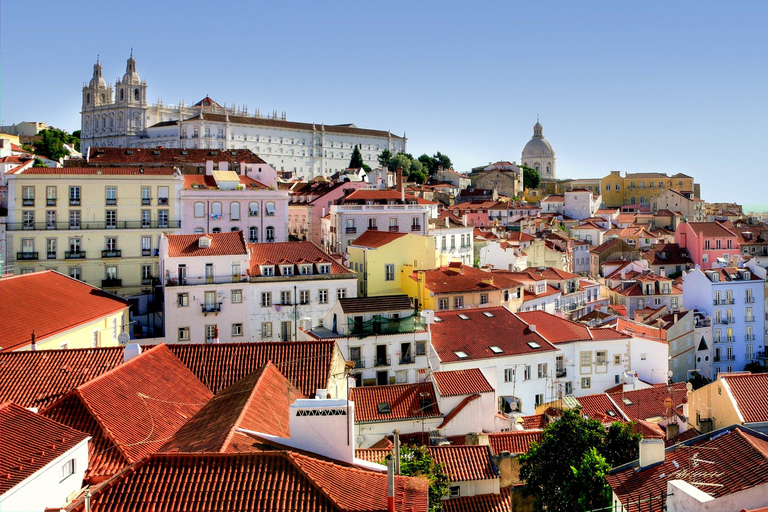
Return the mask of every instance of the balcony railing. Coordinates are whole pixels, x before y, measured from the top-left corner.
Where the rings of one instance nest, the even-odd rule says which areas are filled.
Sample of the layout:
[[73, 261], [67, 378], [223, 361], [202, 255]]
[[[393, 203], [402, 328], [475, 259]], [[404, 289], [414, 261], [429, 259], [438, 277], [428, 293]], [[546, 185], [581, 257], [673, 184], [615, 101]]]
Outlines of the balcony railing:
[[417, 224], [411, 226], [411, 230], [412, 232], [416, 232], [421, 230], [421, 226]]
[[142, 249], [142, 256], [151, 256], [152, 254], [152, 250], [150, 249]]
[[158, 205], [168, 205], [169, 203], [169, 199], [166, 197], [164, 198], [160, 197], [162, 198], [158, 198]]
[[212, 313], [217, 313], [221, 311], [221, 303], [217, 303], [213, 304], [201, 304], [201, 309], [203, 314]]
[[359, 358], [361, 359], [352, 360], [355, 369], [360, 369], [365, 368], [365, 362], [364, 358]]
[[22, 199], [22, 206], [34, 206], [34, 198], [24, 198], [26, 199]]
[[242, 274], [234, 276], [230, 275], [212, 276], [190, 277], [185, 277], [180, 280], [176, 277], [166, 279], [166, 286], [195, 285], [225, 284], [229, 283], [248, 282], [249, 278], [247, 274]]
[[559, 378], [565, 377], [567, 374], [567, 369], [565, 368], [557, 368], [556, 371], [556, 377]]
[[391, 360], [390, 356], [385, 356], [387, 357], [376, 357], [375, 361], [374, 362], [374, 366], [378, 367], [383, 366], [388, 366], [391, 364]]
[[57, 255], [58, 254], [54, 251], [50, 251], [48, 252], [47, 253], [47, 259], [56, 259]]
[[85, 259], [86, 257], [86, 252], [84, 251], [65, 251], [65, 259]]
[[755, 335], [753, 334], [746, 334], [745, 336], [745, 340], [748, 341], [754, 341], [755, 339]]
[[114, 249], [112, 250], [102, 250], [102, 258], [120, 258], [121, 256], [121, 250], [118, 250]]
[[745, 299], [745, 303], [754, 303], [754, 297], [746, 297]]
[[81, 205], [81, 201], [80, 198], [70, 198], [69, 201], [69, 205], [72, 206], [79, 206]]
[[38, 252], [17, 252], [17, 260], [25, 260], [29, 261], [34, 260], [38, 260]]
[[754, 316], [749, 316], [745, 317], [745, 322], [751, 323], [755, 321]]
[[376, 226], [370, 226], [370, 225], [366, 228], [369, 230], [377, 231], [378, 229], [378, 227]]
[[409, 355], [404, 355], [406, 356], [400, 356], [399, 358], [399, 362], [401, 365], [404, 364], [411, 364], [415, 363], [415, 359], [413, 356]]
[[147, 197], [141, 199], [141, 205], [146, 206], [151, 205], [151, 198]]
[[355, 234], [357, 231], [356, 227], [346, 227], [346, 234]]
[[154, 279], [155, 278], [151, 276], [149, 277], [143, 277], [142, 280], [142, 285], [149, 285], [153, 283]]
[[399, 231], [399, 227], [396, 225], [392, 226], [389, 226], [389, 231], [392, 232], [397, 232]]
[[55, 198], [47, 198], [46, 201], [46, 206], [56, 206], [57, 202], [57, 199]]
[[102, 280], [102, 288], [110, 288], [121, 287], [122, 285], [122, 280], [120, 279], [106, 279]]
[[725, 337], [725, 341], [726, 343], [730, 342], [734, 342], [735, 341], [735, 337], [733, 336], [727, 336]]
[[117, 205], [117, 199], [115, 198], [106, 198], [106, 205], [108, 206]]
[[140, 229], [144, 228], [165, 229], [176, 229], [180, 228], [180, 221], [173, 220], [165, 221], [145, 221], [138, 220], [134, 221], [120, 221], [108, 223], [104, 221], [54, 222], [50, 221], [38, 222], [12, 222], [7, 224], [7, 231], [36, 230], [90, 230], [113, 229]]
[[415, 315], [400, 319], [392, 319], [376, 315], [372, 319], [364, 322], [355, 321], [353, 317], [348, 317], [348, 328], [350, 335], [357, 336], [363, 336], [383, 334], [388, 334], [405, 333], [419, 331], [426, 329], [425, 325]]

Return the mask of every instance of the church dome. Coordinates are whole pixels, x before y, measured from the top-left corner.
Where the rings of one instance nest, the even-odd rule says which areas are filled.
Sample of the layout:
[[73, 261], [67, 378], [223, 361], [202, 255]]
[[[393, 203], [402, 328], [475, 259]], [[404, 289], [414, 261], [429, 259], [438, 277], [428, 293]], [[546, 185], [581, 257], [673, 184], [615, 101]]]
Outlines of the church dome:
[[97, 62], [94, 66], [93, 78], [91, 80], [89, 84], [91, 88], [106, 88], [106, 82], [102, 75], [102, 67], [97, 57]]
[[140, 83], [139, 77], [136, 71], [136, 61], [133, 57], [132, 50], [130, 57], [127, 61], [126, 72], [123, 77], [122, 81], [124, 84], [128, 83], [132, 84], [136, 84]]
[[530, 158], [544, 159], [545, 158], [554, 158], [555, 153], [551, 145], [543, 136], [543, 127], [538, 121], [534, 127], [534, 133], [533, 137], [525, 146], [522, 153], [523, 159]]

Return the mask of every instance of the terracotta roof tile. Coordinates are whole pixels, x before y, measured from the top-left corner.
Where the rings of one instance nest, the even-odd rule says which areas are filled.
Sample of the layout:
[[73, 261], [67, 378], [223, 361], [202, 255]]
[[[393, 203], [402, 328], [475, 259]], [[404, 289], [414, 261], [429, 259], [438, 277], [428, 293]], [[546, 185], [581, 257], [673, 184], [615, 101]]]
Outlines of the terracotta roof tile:
[[338, 299], [340, 305], [342, 310], [345, 314], [373, 312], [400, 311], [413, 308], [410, 298], [406, 295], [389, 295], [387, 296], [362, 297]]
[[491, 454], [489, 446], [465, 446], [432, 446], [426, 447], [435, 461], [444, 465], [449, 478], [452, 483], [456, 482], [482, 480], [492, 480], [499, 477], [491, 460]]
[[10, 402], [0, 404], [0, 464], [0, 494], [3, 494], [29, 477], [88, 438], [88, 434], [76, 430], [40, 415], [36, 414]]
[[582, 414], [592, 419], [596, 419], [601, 422], [606, 418], [610, 418], [616, 421], [623, 421], [624, 417], [621, 411], [612, 401], [608, 394], [603, 393], [595, 394], [578, 397], [576, 399], [582, 408]]
[[[228, 232], [201, 234], [175, 235], [165, 235], [168, 240], [168, 257], [174, 257], [222, 256], [229, 255], [247, 255], [248, 253], [243, 231], [236, 231], [234, 232]], [[204, 237], [210, 239], [210, 244], [201, 248], [199, 240]]]
[[453, 266], [449, 265], [435, 269], [414, 272], [409, 278], [416, 280], [418, 275], [424, 275], [425, 287], [435, 293], [474, 292], [503, 289], [516, 288], [520, 286], [519, 282], [505, 273], [484, 271], [470, 266], [460, 264]]
[[177, 431], [174, 435], [159, 451], [166, 452], [237, 452], [248, 451], [254, 440], [247, 435], [237, 432], [238, 428], [286, 438], [290, 437], [289, 428], [289, 405], [298, 398], [305, 398], [272, 364], [269, 363], [217, 394]]
[[[91, 501], [92, 512], [122, 512], [141, 509], [162, 510], [198, 510], [220, 508], [245, 512], [272, 512], [295, 510], [324, 512], [334, 510], [369, 512], [387, 510], [387, 475], [341, 465], [295, 453], [278, 451], [266, 453], [228, 454], [157, 454], [147, 458], [118, 475], [94, 492]], [[423, 478], [395, 477], [395, 496], [396, 510], [427, 511], [428, 482]], [[81, 498], [70, 509], [80, 512], [85, 508]]]
[[367, 230], [354, 240], [350, 245], [371, 248], [378, 248], [388, 244], [407, 235], [408, 233], [399, 233], [385, 231], [371, 230]]
[[[130, 305], [126, 300], [54, 271], [50, 270], [6, 277], [0, 280], [0, 322], [0, 348], [5, 351], [26, 347], [31, 341], [31, 335], [34, 330], [38, 343], [73, 328], [125, 310]], [[73, 308], [74, 303], [79, 307]]]
[[18, 172], [19, 174], [30, 175], [101, 175], [108, 176], [112, 175], [159, 176], [166, 176], [171, 177], [177, 172], [175, 169], [167, 167], [151, 167], [143, 168], [143, 172], [137, 167], [55, 167], [29, 167]]
[[58, 399], [71, 390], [120, 365], [123, 361], [123, 347], [111, 347], [109, 348], [81, 349], [0, 352], [0, 401], [12, 401], [25, 408], [35, 407], [41, 409]]
[[[502, 307], [483, 308], [483, 309], [446, 312], [439, 312], [438, 321], [431, 325], [432, 343], [442, 363], [464, 360], [473, 360], [500, 357], [521, 354], [530, 354], [555, 350], [554, 346], [538, 333], [529, 331], [527, 324], [516, 315]], [[497, 335], [501, 332], [507, 333], [503, 338]]]
[[548, 420], [546, 414], [536, 414], [538, 415], [524, 416], [523, 419], [523, 427], [525, 430], [538, 429], [542, 429], [548, 424]]
[[363, 449], [357, 448], [359, 449], [355, 449], [355, 457], [359, 459], [374, 463], [380, 464], [384, 461], [387, 456], [392, 455], [393, 451], [392, 448], [387, 449], [385, 448], [371, 448]]
[[674, 410], [667, 410], [664, 405], [664, 400], [671, 397], [673, 401], [673, 408], [687, 402], [687, 392], [685, 381], [668, 385], [664, 384], [657, 384], [649, 388], [614, 393], [610, 394], [611, 399], [624, 413], [631, 420], [645, 420], [658, 417], [669, 417], [675, 414]]
[[128, 165], [155, 164], [175, 165], [192, 164], [203, 164], [209, 160], [218, 163], [223, 161], [256, 164], [267, 163], [252, 151], [245, 149], [228, 150], [210, 149], [164, 148], [125, 148], [91, 147], [88, 156], [88, 165], [110, 165], [119, 164]]
[[[351, 388], [349, 392], [349, 399], [355, 403], [355, 423], [374, 422], [387, 422], [415, 418], [438, 418], [442, 416], [439, 409], [432, 382], [419, 383], [360, 387]], [[389, 412], [384, 412], [384, 407], [378, 404], [389, 404]]]
[[270, 362], [295, 386], [306, 396], [314, 396], [317, 389], [326, 389], [330, 377], [335, 346], [335, 341], [324, 341], [199, 344], [175, 344], [167, 346], [202, 382], [212, 393], [217, 394], [263, 366]]
[[748, 374], [729, 374], [722, 377], [725, 381], [730, 389], [736, 403], [738, 409], [746, 423], [768, 421], [768, 403], [765, 398], [768, 394], [768, 374]]
[[479, 368], [468, 369], [449, 371], [437, 371], [432, 373], [432, 378], [436, 384], [440, 395], [444, 397], [460, 395], [469, 395], [477, 393], [486, 393], [495, 391]]
[[700, 232], [704, 238], [737, 238], [737, 234], [733, 231], [719, 222], [692, 222], [687, 224], [694, 236], [698, 237]]
[[[261, 265], [269, 264], [274, 265], [281, 263], [290, 263], [297, 264], [301, 262], [310, 262], [314, 264], [331, 263], [331, 274], [348, 274], [352, 276], [352, 272], [334, 260], [318, 246], [312, 242], [278, 242], [276, 243], [249, 243], [248, 248], [250, 252], [250, 273], [252, 277], [261, 275]], [[312, 273], [320, 273], [316, 267]], [[279, 269], [276, 269], [275, 275], [279, 275]], [[295, 274], [299, 273], [294, 269]]]
[[498, 455], [503, 451], [507, 451], [511, 453], [527, 453], [532, 442], [541, 442], [542, 438], [542, 431], [538, 430], [525, 430], [520, 431], [489, 434], [489, 444], [494, 454]]
[[443, 502], [443, 508], [444, 512], [509, 512], [512, 508], [510, 493], [510, 489], [502, 489], [500, 494], [485, 494], [452, 498]]
[[[202, 188], [216, 190], [220, 189], [212, 175], [184, 175], [184, 189], [191, 190]], [[246, 187], [246, 190], [259, 190], [268, 189], [268, 187], [262, 183], [249, 177], [245, 176], [239, 175], [239, 182]]]
[[[97, 437], [102, 435], [110, 453], [109, 457], [118, 457], [124, 465], [130, 464], [155, 451], [165, 442], [213, 396], [210, 392], [164, 345], [158, 345], [135, 357], [126, 363], [80, 386], [42, 412], [48, 417], [89, 433], [98, 441]], [[99, 458], [103, 455], [103, 450], [94, 450], [90, 456], [88, 477], [111, 475], [115, 469], [113, 459], [106, 467]]]

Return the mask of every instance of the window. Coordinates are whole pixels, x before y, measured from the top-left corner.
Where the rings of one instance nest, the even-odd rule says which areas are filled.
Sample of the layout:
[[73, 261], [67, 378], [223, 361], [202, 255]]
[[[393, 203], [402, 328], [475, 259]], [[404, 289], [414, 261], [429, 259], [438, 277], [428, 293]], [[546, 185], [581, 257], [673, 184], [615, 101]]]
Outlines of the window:
[[190, 338], [190, 328], [188, 327], [179, 327], [178, 330], [178, 341], [188, 341]]
[[158, 210], [158, 228], [168, 228], [168, 210]]
[[217, 335], [217, 329], [216, 325], [205, 325], [205, 339], [208, 343], [212, 342], [216, 339]]
[[415, 352], [416, 356], [421, 356], [426, 355], [426, 342], [424, 341], [416, 341], [415, 344]]
[[213, 202], [211, 205], [211, 218], [215, 220], [218, 220], [222, 218], [222, 204], [219, 202]]
[[70, 253], [76, 257], [80, 254], [81, 248], [81, 242], [82, 244], [81, 238], [70, 238], [69, 241], [69, 245]]
[[71, 267], [69, 268], [68, 269], [68, 274], [71, 278], [79, 280], [82, 280], [81, 275], [81, 268], [79, 267]]
[[270, 265], [263, 265], [265, 266], [261, 266], [261, 272], [262, 276], [274, 276], [274, 266]]
[[106, 205], [116, 205], [117, 203], [117, 198], [116, 187], [114, 186], [107, 186], [106, 189]]
[[513, 368], [508, 368], [504, 369], [504, 381], [507, 382], [513, 382], [515, 378], [515, 369]]
[[599, 365], [607, 365], [607, 351], [596, 351], [596, 364]]
[[231, 336], [235, 337], [239, 337], [243, 336], [243, 324], [241, 323], [235, 323], [231, 325], [232, 332]]
[[69, 188], [69, 202], [71, 206], [80, 206], [80, 186], [73, 186]]
[[147, 228], [151, 227], [151, 211], [149, 210], [141, 210], [141, 227], [143, 228]]
[[265, 234], [266, 242], [274, 242], [274, 227], [268, 225], [265, 229]]
[[585, 367], [591, 367], [592, 363], [592, 356], [591, 352], [587, 351], [585, 352], [580, 352], [580, 366]]
[[291, 305], [291, 292], [289, 291], [281, 291], [280, 294], [280, 304], [283, 305]]
[[201, 202], [196, 202], [194, 205], [194, 217], [199, 218], [205, 217], [205, 203]]
[[483, 293], [485, 294], [480, 294], [480, 304], [483, 305], [488, 304], [489, 302], [489, 297], [487, 293]]
[[146, 281], [151, 281], [152, 277], [152, 265], [141, 265], [142, 284], [150, 284]]
[[185, 307], [189, 306], [189, 297], [188, 293], [178, 293], [177, 296], [177, 306], [180, 307]]
[[322, 264], [318, 265], [318, 270], [319, 274], [330, 274], [330, 264]]
[[274, 202], [268, 202], [265, 204], [265, 208], [266, 216], [275, 216], [276, 211]]
[[168, 200], [169, 194], [168, 195], [169, 188], [166, 186], [161, 186], [159, 187], [158, 188], [158, 205], [168, 205], [169, 203], [169, 198]]
[[262, 307], [271, 307], [272, 305], [272, 293], [270, 292], [262, 292], [261, 295], [261, 303]]
[[[22, 229], [29, 230], [34, 229], [34, 211], [24, 211], [22, 214]], [[78, 226], [79, 228], [79, 223]]]
[[61, 468], [61, 482], [67, 478], [75, 473], [76, 467], [75, 460], [74, 458], [70, 459], [63, 464]]
[[328, 290], [326, 289], [323, 289], [319, 290], [319, 303], [322, 304], [327, 304], [328, 302]]
[[300, 290], [299, 293], [299, 300], [300, 304], [305, 305], [309, 303], [309, 290]]
[[587, 377], [585, 377], [581, 379], [581, 386], [583, 389], [587, 389], [591, 387], [591, 378]]
[[34, 206], [34, 186], [22, 186], [22, 206]]
[[270, 322], [263, 322], [261, 325], [261, 332], [262, 338], [268, 338], [272, 337], [272, 323]]
[[441, 298], [439, 299], [438, 300], [438, 310], [447, 310], [449, 306], [448, 305], [448, 298]]
[[338, 299], [342, 299], [346, 297], [346, 288], [340, 288], [338, 289], [337, 290], [337, 297]]
[[231, 202], [230, 205], [230, 220], [233, 221], [239, 221], [240, 219], [240, 204], [237, 202]]
[[565, 381], [564, 391], [566, 395], [571, 395], [573, 392], [573, 386], [572, 382], [568, 381], [566, 383]]
[[47, 259], [56, 259], [57, 255], [57, 239], [54, 238], [46, 240], [46, 249]]
[[56, 186], [46, 186], [46, 206], [55, 206], [57, 197], [57, 190]]
[[257, 243], [258, 241], [258, 228], [253, 226], [249, 228], [249, 242], [252, 243]]
[[463, 308], [464, 303], [463, 302], [463, 296], [457, 296], [459, 297], [454, 297], [453, 304], [454, 309], [459, 309]]
[[545, 378], [547, 375], [547, 363], [539, 363], [538, 365], [537, 374], [538, 378]]
[[385, 264], [385, 280], [388, 281], [394, 281], [395, 277], [395, 268], [394, 264]]
[[531, 366], [529, 365], [525, 365], [524, 368], [524, 380], [530, 380], [531, 378]]
[[257, 217], [258, 215], [259, 210], [259, 206], [257, 202], [250, 202], [249, 205], [249, 216], [253, 217]]
[[146, 206], [151, 204], [151, 188], [147, 186], [142, 186], [141, 189], [141, 204]]
[[613, 364], [616, 365], [620, 365], [621, 363], [621, 356], [620, 354], [616, 354], [614, 355]]
[[450, 489], [450, 498], [457, 498], [461, 496], [460, 490], [460, 486], [451, 486]]
[[540, 405], [544, 403], [544, 395], [542, 394], [536, 394], [535, 397], [535, 405]]

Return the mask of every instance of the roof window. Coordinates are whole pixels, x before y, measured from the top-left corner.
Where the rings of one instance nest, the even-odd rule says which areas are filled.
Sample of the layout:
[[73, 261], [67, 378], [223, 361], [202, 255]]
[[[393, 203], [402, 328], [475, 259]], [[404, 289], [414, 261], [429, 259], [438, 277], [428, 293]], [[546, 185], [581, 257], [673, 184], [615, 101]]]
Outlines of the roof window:
[[442, 319], [439, 317], [435, 316], [434, 319], [435, 322], [442, 322]]
[[469, 357], [467, 353], [463, 351], [454, 351], [455, 355], [461, 359], [465, 359]]
[[542, 347], [536, 342], [532, 341], [528, 341], [527, 344], [530, 348], [537, 349]]
[[487, 317], [491, 318], [489, 317], [494, 317], [493, 313], [486, 311], [482, 313], [485, 314], [483, 315]]
[[489, 346], [490, 350], [495, 354], [499, 354], [504, 352], [503, 351], [500, 347], [496, 346]]
[[459, 314], [458, 317], [459, 318], [463, 320], [469, 320], [469, 317], [463, 314]]
[[377, 404], [378, 413], [381, 414], [391, 414], [391, 407], [390, 403], [386, 402], [382, 402]]
[[629, 406], [634, 405], [634, 404], [631, 399], [625, 397], [621, 399], [624, 404]]

